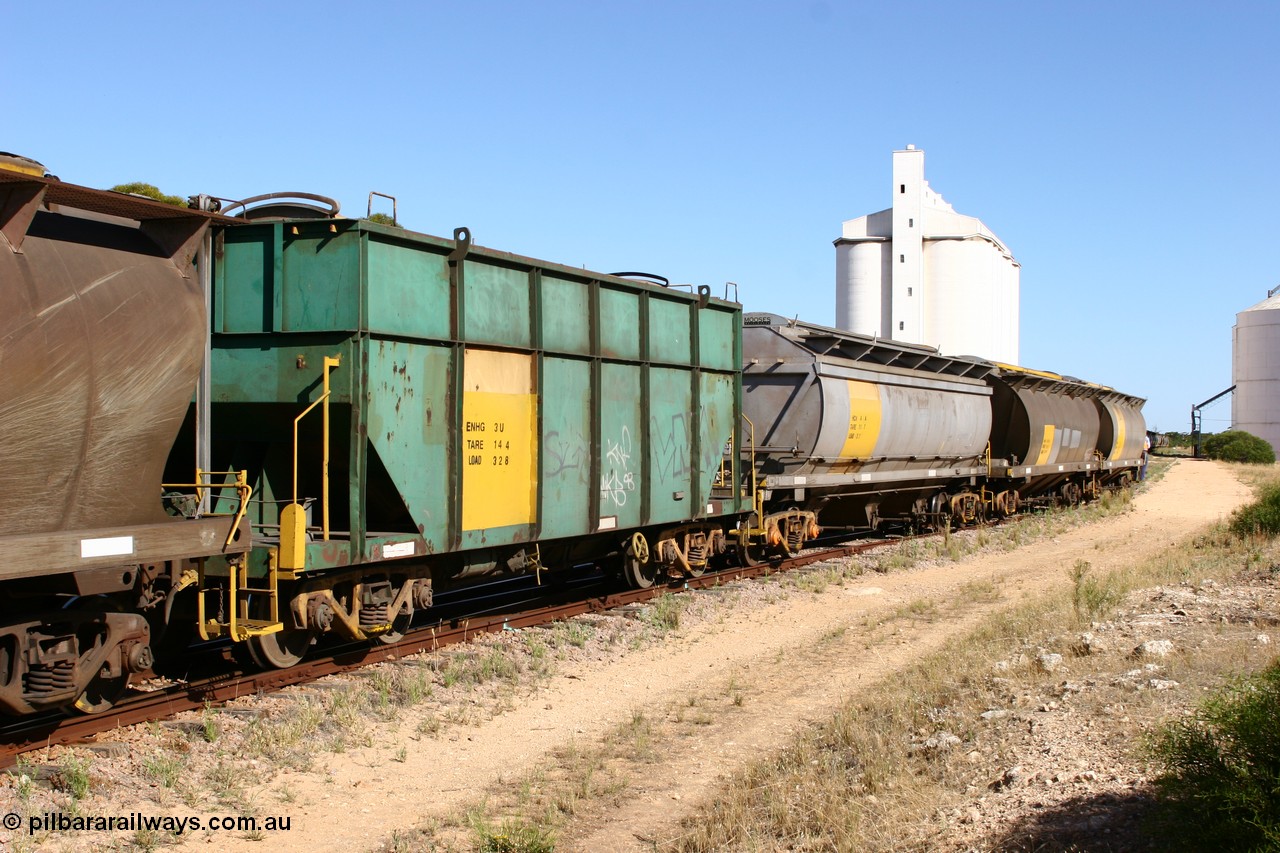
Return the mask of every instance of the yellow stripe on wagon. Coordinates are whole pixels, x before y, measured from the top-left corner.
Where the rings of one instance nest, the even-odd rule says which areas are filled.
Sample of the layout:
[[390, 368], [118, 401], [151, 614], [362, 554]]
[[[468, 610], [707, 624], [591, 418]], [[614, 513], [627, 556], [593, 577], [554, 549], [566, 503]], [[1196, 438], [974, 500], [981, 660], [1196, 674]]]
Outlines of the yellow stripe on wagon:
[[1114, 447], [1109, 459], [1113, 461], [1123, 458], [1126, 438], [1126, 428], [1125, 419], [1123, 414], [1118, 407], [1109, 407], [1116, 420], [1116, 431]]
[[882, 409], [878, 386], [871, 383], [852, 380], [847, 380], [850, 412], [847, 436], [840, 453], [841, 458], [868, 458], [873, 454], [881, 428], [882, 416]]
[[459, 451], [462, 455], [462, 526], [464, 530], [476, 530], [513, 525], [535, 523], [537, 458], [536, 416], [537, 406], [532, 355], [469, 349], [465, 353], [462, 432], [459, 441]]
[[1037, 458], [1036, 465], [1043, 465], [1049, 462], [1053, 448], [1056, 429], [1055, 425], [1049, 424], [1044, 427], [1043, 438], [1039, 454]]

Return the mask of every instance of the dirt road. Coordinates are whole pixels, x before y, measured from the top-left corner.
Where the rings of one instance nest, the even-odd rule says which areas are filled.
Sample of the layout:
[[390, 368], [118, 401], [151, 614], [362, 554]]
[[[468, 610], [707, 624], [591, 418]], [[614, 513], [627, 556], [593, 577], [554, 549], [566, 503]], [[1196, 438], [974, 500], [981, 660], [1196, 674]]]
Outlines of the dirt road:
[[[843, 587], [753, 607], [692, 628], [660, 645], [608, 661], [567, 667], [542, 690], [509, 711], [453, 739], [422, 740], [401, 763], [391, 763], [373, 751], [356, 753], [321, 783], [297, 782], [300, 803], [288, 841], [302, 851], [343, 850], [369, 845], [371, 826], [385, 832], [461, 808], [499, 779], [512, 780], [532, 770], [555, 749], [571, 742], [592, 743], [639, 713], [662, 716], [691, 697], [725, 697], [695, 740], [654, 762], [637, 795], [562, 832], [558, 850], [652, 850], [647, 841], [672, 833], [687, 806], [712, 793], [718, 779], [786, 741], [790, 733], [830, 714], [841, 700], [913, 661], [968, 628], [989, 611], [1012, 600], [1069, 584], [1066, 568], [1083, 557], [1099, 571], [1148, 556], [1194, 530], [1222, 518], [1248, 497], [1248, 490], [1215, 463], [1179, 461], [1162, 481], [1136, 499], [1131, 512], [1008, 553], [981, 555], [956, 563], [886, 575], [868, 575]], [[998, 601], [974, 605], [955, 617], [921, 623], [869, 648], [857, 628], [878, 615], [923, 600], [945, 601], [973, 581], [994, 581], [1004, 593]]]
[[[830, 716], [840, 702], [919, 659], [1000, 606], [1070, 584], [1066, 568], [1083, 558], [1100, 571], [1142, 558], [1226, 515], [1248, 497], [1248, 490], [1216, 463], [1183, 461], [1137, 498], [1129, 511], [1013, 550], [886, 574], [871, 573], [827, 587], [754, 582], [698, 595], [697, 614], [656, 644], [604, 645], [595, 634], [576, 642], [551, 676], [506, 695], [497, 713], [462, 695], [462, 710], [428, 730], [413, 707], [382, 721], [362, 718], [353, 725], [360, 736], [339, 751], [316, 748], [309, 770], [282, 770], [247, 754], [229, 734], [239, 711], [222, 712], [224, 735], [210, 744], [186, 734], [178, 777], [157, 785], [156, 761], [175, 752], [150, 729], [121, 735], [134, 764], [96, 762], [97, 781], [77, 807], [81, 813], [164, 813], [289, 815], [290, 831], [263, 835], [188, 833], [173, 841], [213, 844], [220, 850], [296, 850], [311, 853], [389, 848], [422, 822], [457, 814], [471, 803], [518, 787], [537, 788], [536, 772], [567, 748], [590, 747], [646, 720], [659, 720], [679, 738], [644, 745], [652, 757], [615, 786], [612, 796], [581, 803], [558, 832], [556, 850], [652, 850], [654, 841], [678, 833], [680, 819], [716, 791], [723, 777], [785, 744], [793, 733]], [[31, 849], [85, 850], [122, 839], [57, 834], [27, 841]], [[13, 783], [0, 791], [12, 811], [32, 813], [65, 807], [56, 794], [31, 796], [18, 806]], [[278, 713], [249, 707], [243, 716], [268, 726]], [[234, 807], [226, 793], [239, 779], [252, 780]], [[218, 779], [225, 783], [221, 794], [208, 792]], [[976, 583], [990, 594], [970, 595]]]

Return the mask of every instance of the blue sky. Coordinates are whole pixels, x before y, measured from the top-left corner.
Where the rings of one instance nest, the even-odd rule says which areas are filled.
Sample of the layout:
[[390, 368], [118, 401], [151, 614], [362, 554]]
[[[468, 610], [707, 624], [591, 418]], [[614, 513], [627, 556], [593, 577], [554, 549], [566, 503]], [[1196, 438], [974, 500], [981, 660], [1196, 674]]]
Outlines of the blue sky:
[[[1231, 384], [1231, 328], [1238, 313], [1280, 284], [1272, 238], [1280, 230], [1278, 116], [1280, 3], [1093, 3], [616, 2], [316, 3], [9, 3], [0, 69], [11, 83], [0, 148], [36, 158], [65, 180], [100, 187], [140, 179], [173, 194], [207, 193], [232, 198], [281, 190], [318, 192], [338, 198], [348, 215], [362, 215], [371, 189], [397, 196], [402, 225], [442, 236], [465, 224], [482, 245], [602, 271], [639, 269], [714, 288], [736, 281], [746, 310], [769, 310], [829, 325], [834, 319], [835, 240], [842, 221], [890, 206], [890, 152], [911, 143], [926, 151], [926, 178], [960, 212], [982, 218], [1022, 262], [1022, 362], [1146, 395], [1148, 421], [1164, 429], [1187, 429], [1189, 407]], [[1225, 400], [1206, 411], [1206, 430], [1226, 428], [1231, 405]]]

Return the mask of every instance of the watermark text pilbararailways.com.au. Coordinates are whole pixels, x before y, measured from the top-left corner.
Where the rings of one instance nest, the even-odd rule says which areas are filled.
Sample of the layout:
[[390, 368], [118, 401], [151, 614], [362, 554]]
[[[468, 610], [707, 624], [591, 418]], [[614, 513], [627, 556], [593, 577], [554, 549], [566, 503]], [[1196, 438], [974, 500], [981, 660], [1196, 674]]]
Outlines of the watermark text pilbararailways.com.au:
[[139, 812], [105, 815], [74, 815], [57, 812], [47, 812], [23, 817], [15, 813], [9, 813], [0, 818], [0, 824], [5, 830], [15, 831], [25, 827], [27, 834], [33, 836], [39, 833], [118, 832], [152, 831], [177, 835], [198, 831], [238, 833], [282, 832], [291, 830], [292, 817], [288, 816], [247, 816], [243, 815], [181, 816], [146, 815]]

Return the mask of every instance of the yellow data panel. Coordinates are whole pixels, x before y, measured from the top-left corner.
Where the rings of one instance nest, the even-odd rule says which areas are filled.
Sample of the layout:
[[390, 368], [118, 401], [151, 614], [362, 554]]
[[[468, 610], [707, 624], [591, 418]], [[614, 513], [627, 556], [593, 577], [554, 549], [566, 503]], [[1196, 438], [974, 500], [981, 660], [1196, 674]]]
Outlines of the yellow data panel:
[[535, 376], [532, 355], [469, 349], [465, 353], [462, 433], [458, 449], [463, 456], [462, 496], [463, 500], [462, 524], [463, 530], [475, 530], [536, 522], [537, 457]]
[[1112, 407], [1110, 412], [1114, 415], [1116, 423], [1116, 432], [1113, 450], [1109, 458], [1111, 460], [1118, 460], [1123, 456], [1126, 436], [1126, 428], [1125, 419], [1123, 413], [1117, 408]]
[[1056, 429], [1054, 425], [1050, 424], [1044, 427], [1043, 437], [1039, 455], [1035, 464], [1038, 465], [1043, 465], [1049, 462], [1053, 446]]
[[850, 408], [850, 415], [847, 436], [840, 454], [841, 458], [869, 458], [875, 449], [881, 426], [882, 412], [878, 386], [871, 383], [847, 380]]

